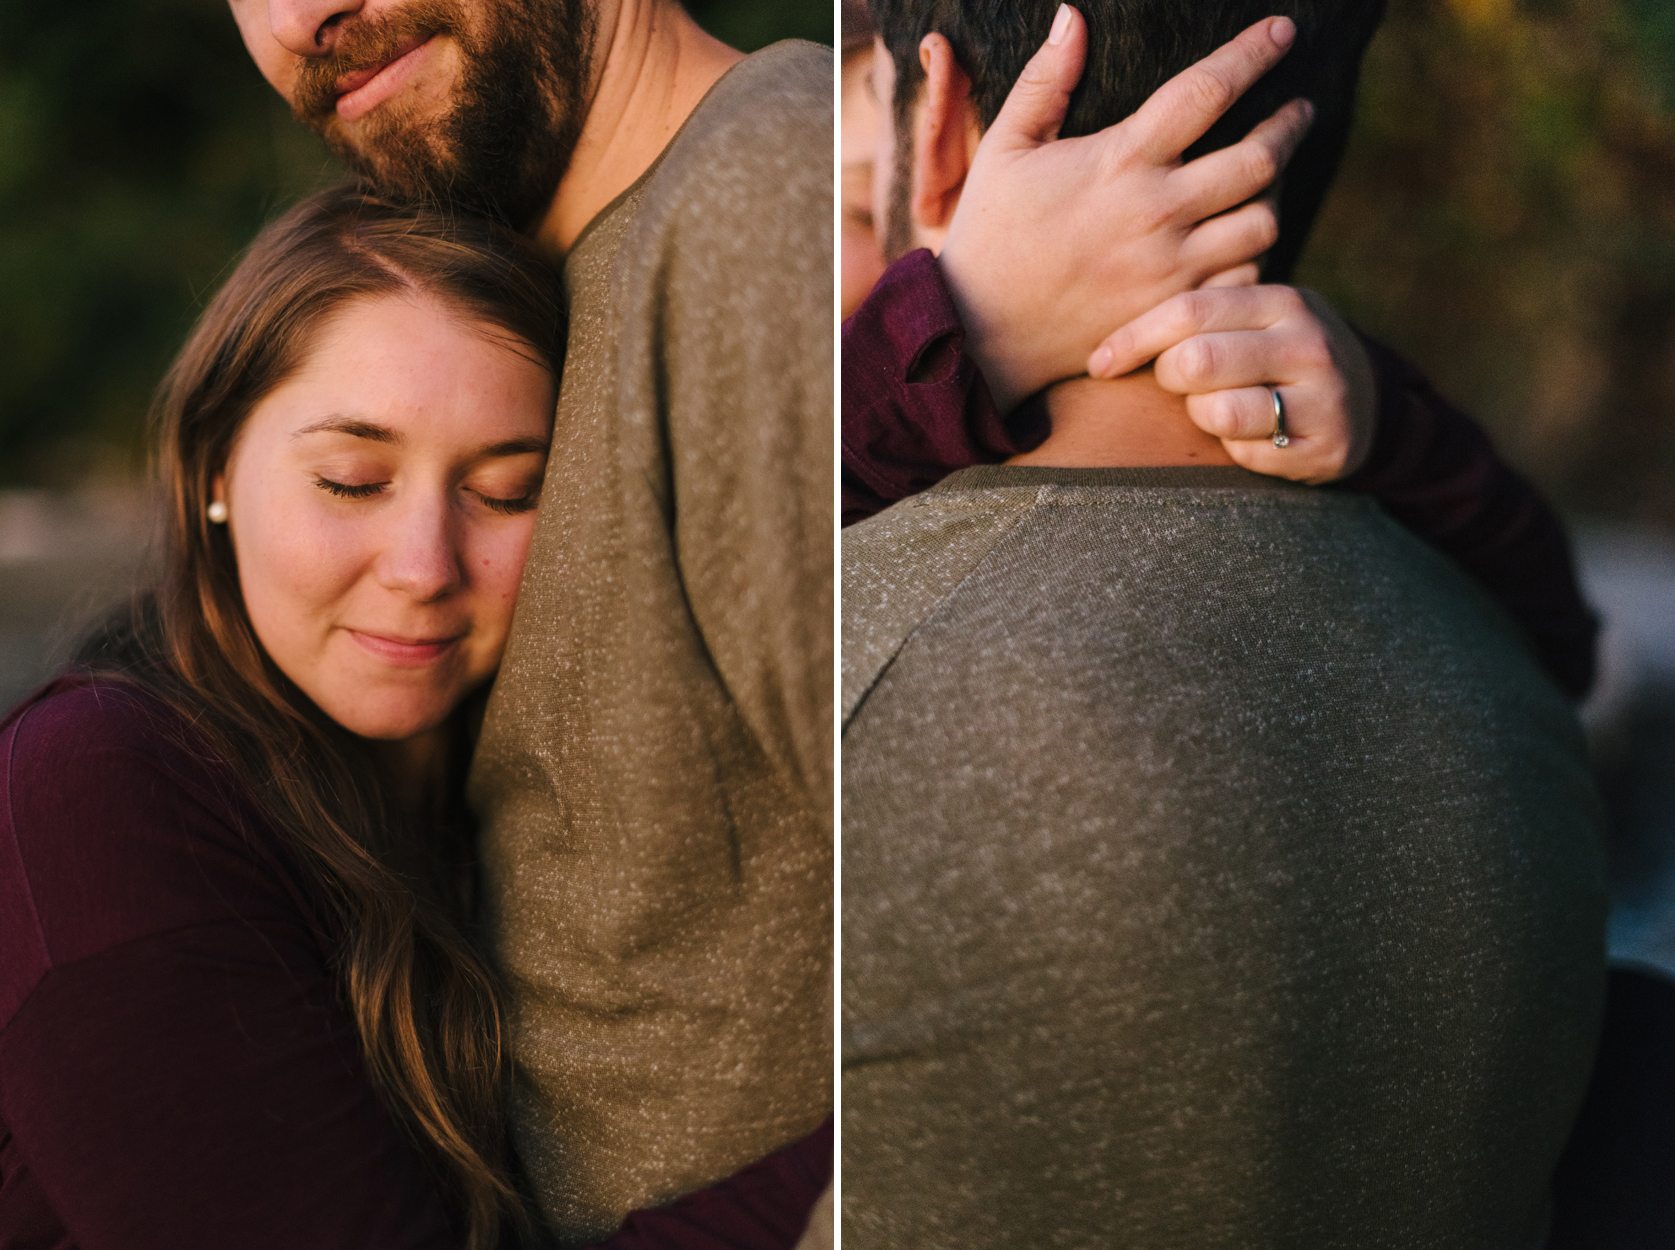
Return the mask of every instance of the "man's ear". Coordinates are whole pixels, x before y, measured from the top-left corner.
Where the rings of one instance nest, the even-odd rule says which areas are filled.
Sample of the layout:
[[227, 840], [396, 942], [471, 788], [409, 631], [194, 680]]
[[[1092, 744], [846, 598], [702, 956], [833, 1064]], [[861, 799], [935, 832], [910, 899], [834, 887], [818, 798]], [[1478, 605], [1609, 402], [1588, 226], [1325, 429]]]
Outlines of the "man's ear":
[[937, 32], [924, 37], [918, 49], [925, 79], [914, 123], [914, 149], [910, 211], [923, 241], [937, 251], [951, 221], [981, 135], [975, 110], [970, 97], [971, 80], [957, 62], [948, 39]]

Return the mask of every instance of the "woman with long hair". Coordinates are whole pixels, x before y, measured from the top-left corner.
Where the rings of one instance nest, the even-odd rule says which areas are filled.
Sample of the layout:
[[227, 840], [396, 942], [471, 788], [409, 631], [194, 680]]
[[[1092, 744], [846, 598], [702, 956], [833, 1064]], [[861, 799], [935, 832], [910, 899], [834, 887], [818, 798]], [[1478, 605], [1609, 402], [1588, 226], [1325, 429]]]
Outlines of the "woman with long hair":
[[[347, 187], [312, 197], [265, 230], [206, 310], [161, 388], [153, 417], [166, 516], [160, 581], [92, 639], [71, 670], [0, 724], [0, 1246], [154, 1247], [491, 1247], [540, 1237], [509, 1152], [503, 1110], [508, 1074], [495, 976], [473, 947], [472, 833], [461, 795], [474, 715], [505, 646], [550, 439], [564, 329], [559, 281], [523, 240], [495, 226], [392, 204]], [[810, 1139], [668, 1212], [638, 1216], [617, 1244], [725, 1245], [731, 1228], [752, 1245], [791, 1244], [820, 1186], [820, 1143]]]

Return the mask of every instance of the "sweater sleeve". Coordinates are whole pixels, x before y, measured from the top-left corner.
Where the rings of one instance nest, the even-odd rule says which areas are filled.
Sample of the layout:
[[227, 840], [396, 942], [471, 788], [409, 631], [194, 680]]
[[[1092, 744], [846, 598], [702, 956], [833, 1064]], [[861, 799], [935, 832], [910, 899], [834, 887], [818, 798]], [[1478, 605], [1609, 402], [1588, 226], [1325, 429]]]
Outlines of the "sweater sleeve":
[[[1373, 363], [1379, 393], [1378, 426], [1368, 463], [1339, 485], [1372, 495], [1402, 526], [1459, 564], [1522, 626], [1547, 674], [1575, 699], [1585, 695], [1593, 679], [1597, 624], [1582, 598], [1563, 526], [1534, 487], [1501, 462], [1480, 427], [1441, 398], [1412, 366], [1373, 340], [1364, 339]], [[842, 505], [844, 526], [863, 519], [965, 467], [1000, 461], [1038, 446], [1048, 432], [1038, 404], [1001, 419], [980, 373], [963, 348], [963, 332], [954, 303], [932, 254], [921, 249], [895, 262], [842, 329]]]
[[0, 944], [8, 953], [0, 1017], [0, 1170], [20, 1209], [48, 1210], [78, 1250], [309, 1247], [319, 1250], [441, 1250], [459, 1238], [420, 1157], [379, 1102], [360, 1063], [353, 1027], [335, 993], [324, 947], [299, 885], [249, 811], [218, 796], [214, 777], [181, 753], [171, 758], [132, 695], [83, 688], [31, 706], [0, 738], [0, 871], [11, 906], [0, 920]]
[[983, 463], [995, 463], [1039, 445], [1048, 432], [1044, 421], [1020, 415], [1007, 423], [998, 415], [980, 370], [964, 351], [963, 326], [933, 253], [920, 248], [891, 265], [865, 301], [842, 326], [842, 397], [841, 452], [842, 523], [847, 526], [929, 487], [956, 470]]
[[801, 1238], [814, 1207], [832, 1177], [833, 1125], [829, 1119], [817, 1131], [749, 1166], [727, 1180], [660, 1208], [631, 1213], [620, 1231], [597, 1250], [791, 1250]]

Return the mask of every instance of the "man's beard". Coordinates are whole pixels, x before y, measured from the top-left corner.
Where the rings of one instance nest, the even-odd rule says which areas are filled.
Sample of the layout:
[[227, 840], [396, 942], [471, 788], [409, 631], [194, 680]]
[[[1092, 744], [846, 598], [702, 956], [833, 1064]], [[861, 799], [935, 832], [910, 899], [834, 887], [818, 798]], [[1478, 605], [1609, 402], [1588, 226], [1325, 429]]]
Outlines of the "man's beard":
[[[881, 238], [885, 260], [892, 263], [914, 248], [913, 224], [911, 213], [911, 193], [914, 151], [914, 137], [912, 127], [912, 112], [910, 108], [896, 111], [892, 157], [885, 176], [891, 178], [885, 199], [886, 209]], [[874, 177], [884, 170], [877, 168]]]
[[[588, 0], [499, 0], [486, 6], [480, 29], [470, 29], [456, 0], [411, 0], [379, 18], [352, 17], [341, 31], [330, 56], [304, 61], [293, 102], [294, 115], [315, 130], [349, 166], [389, 196], [437, 203], [459, 211], [495, 218], [521, 230], [532, 226], [549, 205], [572, 156], [582, 128], [593, 31]], [[458, 48], [462, 66], [458, 85], [440, 117], [418, 121], [388, 100], [363, 118], [360, 137], [352, 143], [335, 114], [336, 84], [346, 75], [390, 61], [399, 49], [433, 35], [451, 36]]]

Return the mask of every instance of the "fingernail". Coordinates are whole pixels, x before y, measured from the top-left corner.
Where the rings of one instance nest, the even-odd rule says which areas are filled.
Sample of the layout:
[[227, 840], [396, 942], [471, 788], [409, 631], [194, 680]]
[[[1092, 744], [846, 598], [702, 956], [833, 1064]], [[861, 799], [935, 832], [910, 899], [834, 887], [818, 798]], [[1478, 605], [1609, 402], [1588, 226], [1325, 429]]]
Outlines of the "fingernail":
[[1281, 16], [1270, 23], [1269, 30], [1270, 37], [1276, 46], [1282, 49], [1288, 48], [1294, 40], [1296, 32], [1295, 24], [1291, 19]]
[[1089, 370], [1090, 376], [1099, 377], [1104, 376], [1112, 362], [1112, 352], [1108, 347], [1100, 346], [1091, 356], [1089, 362]]
[[1058, 8], [1048, 38], [1048, 45], [1057, 45], [1062, 43], [1067, 34], [1070, 21], [1070, 9], [1068, 5], [1062, 4]]

